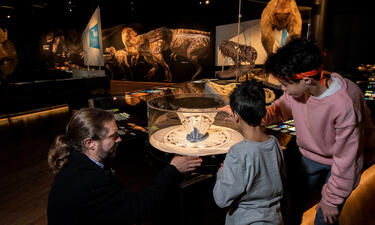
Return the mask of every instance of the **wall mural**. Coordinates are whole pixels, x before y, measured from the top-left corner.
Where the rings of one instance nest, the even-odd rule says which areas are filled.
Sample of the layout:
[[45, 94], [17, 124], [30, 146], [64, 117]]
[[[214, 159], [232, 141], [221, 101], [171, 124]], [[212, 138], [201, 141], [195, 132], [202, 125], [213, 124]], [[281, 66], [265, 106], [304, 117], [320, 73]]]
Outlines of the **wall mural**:
[[15, 69], [18, 63], [18, 58], [16, 50], [14, 44], [10, 41], [8, 40], [8, 36], [7, 31], [5, 28], [4, 30], [0, 28], [0, 83], [1, 85], [1, 80], [5, 80], [7, 76], [11, 74]]
[[134, 79], [134, 69], [139, 63], [141, 56], [151, 67], [144, 76], [146, 79], [151, 80], [155, 78], [155, 73], [160, 69], [164, 69], [164, 81], [172, 82], [178, 74], [172, 72], [170, 66], [167, 62], [166, 58], [174, 60], [176, 62], [182, 62], [186, 61], [194, 66], [196, 71], [190, 75], [190, 79], [195, 80], [201, 73], [203, 68], [202, 63], [209, 61], [210, 45], [210, 33], [204, 31], [189, 29], [169, 29], [165, 27], [160, 27], [142, 34], [138, 34], [132, 27], [125, 27], [121, 29], [121, 39], [123, 47], [117, 50], [114, 46], [110, 46], [105, 49], [105, 53], [109, 54], [113, 61], [112, 65], [107, 67], [110, 71], [117, 70], [122, 70], [123, 73], [128, 73], [130, 79]]
[[[190, 29], [169, 29], [165, 27], [156, 28], [145, 33], [139, 34], [130, 26], [117, 25], [103, 30], [104, 62], [106, 74], [117, 80], [158, 81], [166, 81], [168, 82], [195, 79], [201, 76], [205, 65], [209, 65], [210, 57], [210, 32]], [[45, 34], [42, 39], [42, 60], [46, 69], [51, 70], [59, 70], [68, 71], [83, 68], [83, 54], [81, 36], [81, 32], [76, 29], [63, 30], [59, 29]], [[188, 73], [183, 77], [179, 77], [181, 73]]]
[[81, 32], [77, 29], [69, 29], [65, 30], [61, 29], [57, 29], [43, 34], [41, 39], [42, 45], [41, 59], [43, 66], [43, 70], [53, 70], [70, 71], [74, 69], [79, 69], [84, 67], [83, 62], [83, 53], [81, 37]]

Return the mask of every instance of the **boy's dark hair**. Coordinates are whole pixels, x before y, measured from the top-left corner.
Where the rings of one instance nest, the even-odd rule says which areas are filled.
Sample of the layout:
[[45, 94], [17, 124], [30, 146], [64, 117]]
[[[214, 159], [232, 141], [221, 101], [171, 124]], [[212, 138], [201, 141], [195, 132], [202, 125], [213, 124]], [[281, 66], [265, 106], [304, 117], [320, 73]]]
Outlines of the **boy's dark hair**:
[[[322, 66], [322, 55], [321, 51], [317, 45], [310, 41], [301, 38], [293, 39], [285, 45], [277, 50], [277, 52], [269, 56], [264, 64], [264, 68], [266, 73], [270, 73], [277, 77], [288, 81], [293, 80], [296, 74], [318, 69]], [[316, 75], [316, 79], [320, 79], [320, 74]]]
[[230, 96], [230, 106], [233, 112], [237, 113], [248, 125], [253, 126], [259, 126], [263, 117], [266, 113], [265, 93], [263, 87], [257, 82], [253, 80], [245, 82], [238, 85], [233, 91]]

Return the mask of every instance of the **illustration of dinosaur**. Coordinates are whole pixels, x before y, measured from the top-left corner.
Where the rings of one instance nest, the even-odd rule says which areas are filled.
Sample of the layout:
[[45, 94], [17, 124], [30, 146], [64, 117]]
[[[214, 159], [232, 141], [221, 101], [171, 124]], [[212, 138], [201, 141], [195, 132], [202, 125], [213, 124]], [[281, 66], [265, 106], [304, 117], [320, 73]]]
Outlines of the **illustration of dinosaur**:
[[114, 46], [109, 46], [111, 47], [106, 48], [104, 52], [106, 57], [104, 61], [105, 61], [105, 66], [109, 71], [109, 72], [112, 76], [112, 80], [116, 76], [122, 75], [126, 74], [126, 67], [129, 71], [130, 77], [126, 77], [126, 79], [130, 79], [133, 80], [134, 76], [127, 59], [128, 55], [126, 51], [122, 50], [116, 50]]
[[[249, 73], [255, 66], [255, 61], [257, 57], [257, 53], [256, 49], [251, 46], [244, 45], [236, 43], [237, 42], [222, 40], [219, 45], [219, 49], [223, 56], [231, 58], [236, 64], [227, 70], [218, 72], [218, 76], [221, 78], [229, 78], [243, 75]], [[238, 54], [238, 60], [236, 59]], [[242, 65], [244, 63], [247, 65]]]
[[15, 69], [18, 63], [18, 58], [15, 46], [12, 42], [8, 40], [8, 34], [6, 29], [4, 29], [0, 28], [0, 83], [1, 85], [1, 80], [5, 80], [7, 76], [11, 74]]
[[282, 31], [285, 28], [288, 33], [288, 38], [287, 36], [286, 42], [295, 37], [300, 37], [302, 28], [302, 18], [297, 6], [295, 0], [270, 0], [263, 11], [261, 15], [261, 26], [260, 24], [261, 32], [261, 38], [262, 44], [266, 51], [267, 55], [272, 54], [274, 49], [275, 37], [274, 30]]
[[127, 54], [131, 56], [131, 64], [135, 65], [141, 55], [147, 62], [154, 66], [150, 69], [145, 77], [151, 79], [155, 74], [160, 64], [165, 70], [165, 81], [172, 81], [173, 76], [170, 69], [163, 56], [163, 52], [167, 50], [172, 51], [170, 56], [175, 59], [179, 56], [185, 58], [190, 61], [193, 65], [197, 67], [197, 70], [192, 77], [193, 81], [202, 71], [202, 66], [199, 61], [208, 58], [210, 45], [210, 32], [188, 29], [169, 29], [165, 27], [161, 27], [139, 35], [130, 27], [123, 28], [121, 33], [122, 37], [122, 41], [125, 47]]

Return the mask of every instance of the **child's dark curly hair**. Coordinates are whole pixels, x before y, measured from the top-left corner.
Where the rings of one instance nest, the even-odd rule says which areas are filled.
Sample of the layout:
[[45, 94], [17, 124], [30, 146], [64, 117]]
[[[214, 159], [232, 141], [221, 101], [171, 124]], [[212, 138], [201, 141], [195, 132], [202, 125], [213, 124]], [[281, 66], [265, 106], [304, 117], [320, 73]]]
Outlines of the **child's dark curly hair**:
[[293, 80], [296, 74], [305, 72], [320, 68], [322, 64], [322, 56], [321, 51], [318, 46], [311, 42], [311, 41], [300, 38], [295, 38], [297, 39], [293, 39], [284, 46], [278, 49], [277, 52], [269, 56], [264, 64], [264, 68], [266, 73], [270, 73], [279, 78], [286, 80]]
[[248, 125], [253, 126], [259, 126], [263, 117], [266, 113], [265, 93], [263, 88], [259, 82], [253, 80], [245, 82], [238, 85], [234, 90], [230, 96], [230, 106], [233, 112], [237, 113]]

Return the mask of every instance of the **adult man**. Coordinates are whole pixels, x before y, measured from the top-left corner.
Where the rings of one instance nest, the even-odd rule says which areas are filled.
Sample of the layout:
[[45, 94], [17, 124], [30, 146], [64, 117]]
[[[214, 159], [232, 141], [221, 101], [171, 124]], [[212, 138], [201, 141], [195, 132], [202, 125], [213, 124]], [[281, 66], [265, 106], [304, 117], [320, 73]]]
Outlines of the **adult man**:
[[49, 195], [47, 213], [49, 225], [66, 224], [74, 225], [83, 224], [134, 224], [159, 213], [163, 202], [166, 198], [167, 194], [175, 185], [179, 174], [193, 170], [201, 164], [201, 159], [194, 157], [174, 157], [169, 164], [158, 176], [153, 184], [140, 192], [131, 192], [125, 189], [121, 183], [117, 180], [107, 168], [107, 160], [116, 155], [116, 148], [121, 139], [118, 134], [118, 129], [113, 114], [104, 110], [93, 108], [83, 108], [75, 113], [70, 120], [66, 128], [66, 134], [57, 137], [51, 147], [48, 156], [49, 167], [57, 174]]

